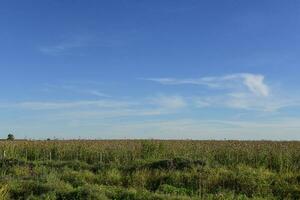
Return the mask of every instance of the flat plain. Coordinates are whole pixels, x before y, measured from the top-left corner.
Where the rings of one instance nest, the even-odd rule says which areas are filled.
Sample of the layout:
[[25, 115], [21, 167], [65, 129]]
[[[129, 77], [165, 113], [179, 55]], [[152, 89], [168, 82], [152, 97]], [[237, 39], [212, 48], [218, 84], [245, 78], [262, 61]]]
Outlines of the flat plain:
[[77, 199], [104, 200], [108, 199], [121, 200], [169, 200], [182, 199], [186, 200], [205, 199], [300, 199], [300, 142], [294, 141], [285, 142], [267, 141], [205, 141], [183, 140], [82, 140], [16, 141], [0, 141], [0, 199], [29, 199], [68, 200]]

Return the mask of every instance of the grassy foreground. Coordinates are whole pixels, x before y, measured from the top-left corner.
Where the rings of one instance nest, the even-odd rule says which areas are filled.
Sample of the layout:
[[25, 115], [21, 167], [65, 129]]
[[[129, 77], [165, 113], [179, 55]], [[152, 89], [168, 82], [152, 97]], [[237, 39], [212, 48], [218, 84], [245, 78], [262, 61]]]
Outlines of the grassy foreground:
[[243, 142], [235, 141], [168, 141], [146, 140], [116, 140], [114, 141], [0, 141], [0, 199], [27, 199], [70, 200], [75, 199], [106, 200], [110, 199], [119, 200], [165, 200], [228, 199], [300, 199], [300, 142], [279, 142], [261, 141], [257, 142], [247, 141]]

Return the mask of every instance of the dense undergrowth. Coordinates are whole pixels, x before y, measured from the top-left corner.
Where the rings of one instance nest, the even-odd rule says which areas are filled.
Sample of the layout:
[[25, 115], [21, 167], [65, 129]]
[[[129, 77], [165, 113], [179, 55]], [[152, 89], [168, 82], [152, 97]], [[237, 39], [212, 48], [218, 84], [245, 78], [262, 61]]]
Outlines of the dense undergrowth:
[[215, 199], [219, 200], [232, 199], [246, 200], [251, 199], [300, 199], [300, 142], [273, 142], [263, 141], [259, 142], [217, 141], [159, 141], [126, 140], [122, 141], [0, 141], [0, 199], [27, 199], [70, 200], [75, 199], [106, 200], [110, 199], [119, 200], [177, 200]]

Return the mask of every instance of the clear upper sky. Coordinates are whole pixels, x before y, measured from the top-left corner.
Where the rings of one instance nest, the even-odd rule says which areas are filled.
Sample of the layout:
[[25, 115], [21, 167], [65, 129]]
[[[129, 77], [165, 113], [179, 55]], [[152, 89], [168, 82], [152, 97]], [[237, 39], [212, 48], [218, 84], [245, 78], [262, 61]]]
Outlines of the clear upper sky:
[[162, 0], [90, 0], [86, 1], [74, 0], [1, 0], [0, 8], [0, 136], [4, 137], [9, 133], [13, 133], [16, 137], [39, 138], [135, 138], [250, 139], [277, 139], [300, 140], [300, 1], [296, 0], [283, 1], [273, 0]]

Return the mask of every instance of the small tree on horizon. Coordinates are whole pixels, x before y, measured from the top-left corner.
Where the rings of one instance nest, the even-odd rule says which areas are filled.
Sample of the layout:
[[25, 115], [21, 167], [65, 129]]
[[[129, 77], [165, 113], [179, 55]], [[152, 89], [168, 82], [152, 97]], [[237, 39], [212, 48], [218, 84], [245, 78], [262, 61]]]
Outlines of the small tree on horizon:
[[8, 134], [7, 139], [8, 140], [13, 141], [15, 138], [13, 134]]

